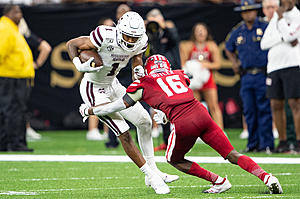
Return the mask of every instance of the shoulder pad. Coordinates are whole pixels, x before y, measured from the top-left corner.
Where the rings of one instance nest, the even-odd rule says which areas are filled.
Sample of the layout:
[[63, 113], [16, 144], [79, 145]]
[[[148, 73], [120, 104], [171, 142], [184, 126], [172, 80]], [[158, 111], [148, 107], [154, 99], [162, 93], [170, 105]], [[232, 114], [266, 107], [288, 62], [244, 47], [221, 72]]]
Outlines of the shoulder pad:
[[115, 29], [115, 27], [113, 27], [101, 25], [102, 26], [99, 26], [94, 30], [90, 33], [90, 39], [93, 44], [98, 48], [100, 48], [106, 40], [108, 38], [113, 38], [112, 35], [114, 35]]

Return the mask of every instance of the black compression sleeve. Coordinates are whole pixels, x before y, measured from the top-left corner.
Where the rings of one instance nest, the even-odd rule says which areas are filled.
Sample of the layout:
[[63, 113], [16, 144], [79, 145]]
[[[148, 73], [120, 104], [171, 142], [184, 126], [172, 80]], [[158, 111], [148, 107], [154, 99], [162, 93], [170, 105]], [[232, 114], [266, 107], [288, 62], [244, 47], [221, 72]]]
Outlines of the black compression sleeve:
[[137, 102], [135, 101], [126, 93], [123, 97], [123, 99], [128, 105], [132, 106]]

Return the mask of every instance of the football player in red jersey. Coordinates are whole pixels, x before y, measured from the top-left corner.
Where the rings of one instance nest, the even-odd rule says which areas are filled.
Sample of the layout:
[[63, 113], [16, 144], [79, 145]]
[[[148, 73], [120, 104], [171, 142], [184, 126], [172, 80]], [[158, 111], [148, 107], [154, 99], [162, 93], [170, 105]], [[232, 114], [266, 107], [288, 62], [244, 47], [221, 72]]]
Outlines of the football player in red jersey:
[[127, 92], [123, 98], [108, 104], [90, 108], [83, 104], [80, 108], [80, 112], [83, 117], [91, 115], [106, 115], [113, 112], [122, 110], [133, 105], [139, 100], [143, 100], [151, 106], [164, 112], [167, 118], [172, 123], [172, 131], [170, 135], [166, 153], [167, 161], [176, 168], [185, 173], [199, 177], [211, 182], [213, 185], [210, 189], [203, 191], [206, 193], [221, 193], [231, 188], [231, 184], [227, 178], [223, 178], [201, 167], [196, 163], [185, 159], [185, 155], [193, 146], [198, 136], [207, 144], [217, 151], [224, 159], [228, 159], [233, 164], [237, 164], [243, 169], [261, 179], [273, 194], [282, 193], [282, 188], [277, 178], [266, 172], [256, 163], [250, 158], [237, 152], [233, 147], [221, 128], [213, 121], [205, 107], [198, 101], [193, 96], [192, 90], [188, 88], [190, 81], [182, 70], [171, 70], [167, 58], [161, 55], [153, 55], [146, 60], [145, 67], [145, 75], [143, 75], [143, 67], [134, 69], [139, 71], [141, 79], [135, 81], [127, 88]]

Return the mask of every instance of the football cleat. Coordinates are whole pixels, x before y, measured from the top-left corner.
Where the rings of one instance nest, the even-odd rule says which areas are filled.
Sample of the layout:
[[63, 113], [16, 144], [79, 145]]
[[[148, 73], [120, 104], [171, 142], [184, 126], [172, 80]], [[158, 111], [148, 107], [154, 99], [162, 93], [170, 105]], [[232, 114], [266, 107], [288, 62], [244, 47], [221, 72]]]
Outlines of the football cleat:
[[203, 191], [203, 193], [214, 193], [212, 194], [220, 193], [224, 192], [230, 189], [232, 185], [231, 184], [227, 178], [226, 176], [221, 183], [213, 183], [213, 185], [207, 190]]
[[264, 182], [267, 186], [270, 191], [270, 194], [282, 194], [283, 192], [282, 188], [278, 180], [275, 176], [271, 176], [273, 175], [271, 174], [264, 176]]
[[149, 184], [149, 186], [153, 188], [156, 194], [166, 194], [170, 193], [170, 190], [168, 186], [162, 179], [158, 174], [154, 173], [153, 175], [149, 176], [148, 180]]
[[[179, 179], [179, 176], [175, 175], [165, 174], [167, 173], [160, 173], [163, 175], [157, 175], [160, 176], [162, 180], [166, 183], [170, 183], [175, 181]], [[145, 184], [146, 186], [150, 186], [150, 182], [148, 177], [146, 175], [145, 178]]]

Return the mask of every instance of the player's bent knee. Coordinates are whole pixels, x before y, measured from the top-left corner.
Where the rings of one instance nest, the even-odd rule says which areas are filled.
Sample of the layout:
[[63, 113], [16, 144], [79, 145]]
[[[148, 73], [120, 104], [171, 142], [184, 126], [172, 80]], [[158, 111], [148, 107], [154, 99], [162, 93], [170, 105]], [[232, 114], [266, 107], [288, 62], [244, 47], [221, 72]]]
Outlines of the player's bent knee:
[[227, 158], [229, 162], [233, 164], [237, 164], [239, 157], [243, 155], [241, 154], [235, 150], [233, 150], [227, 155], [226, 160]]
[[139, 128], [146, 129], [144, 128], [148, 129], [151, 129], [152, 127], [152, 122], [150, 116], [147, 116], [143, 115], [135, 124], [136, 127]]

